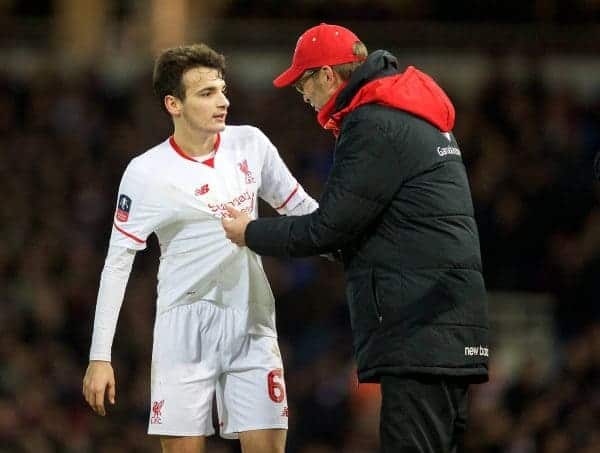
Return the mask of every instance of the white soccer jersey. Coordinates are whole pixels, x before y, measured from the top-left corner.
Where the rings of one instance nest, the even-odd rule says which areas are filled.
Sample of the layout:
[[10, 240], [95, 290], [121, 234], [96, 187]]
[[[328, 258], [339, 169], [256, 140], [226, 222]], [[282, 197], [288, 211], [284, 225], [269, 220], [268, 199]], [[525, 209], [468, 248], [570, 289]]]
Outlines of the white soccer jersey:
[[248, 333], [276, 336], [274, 313], [274, 300], [259, 257], [247, 248], [240, 248], [226, 239], [220, 219], [226, 213], [225, 205], [230, 204], [256, 218], [258, 211], [257, 197], [262, 198], [282, 214], [304, 214], [316, 209], [316, 202], [308, 196], [289, 171], [273, 145], [259, 129], [248, 126], [228, 126], [217, 138], [214, 156], [206, 161], [196, 160], [185, 153], [171, 138], [132, 160], [125, 171], [121, 182], [111, 238], [111, 245], [140, 250], [146, 248], [146, 239], [153, 231], [158, 236], [161, 252], [158, 279], [157, 310], [159, 314], [176, 306], [204, 300], [248, 310]]

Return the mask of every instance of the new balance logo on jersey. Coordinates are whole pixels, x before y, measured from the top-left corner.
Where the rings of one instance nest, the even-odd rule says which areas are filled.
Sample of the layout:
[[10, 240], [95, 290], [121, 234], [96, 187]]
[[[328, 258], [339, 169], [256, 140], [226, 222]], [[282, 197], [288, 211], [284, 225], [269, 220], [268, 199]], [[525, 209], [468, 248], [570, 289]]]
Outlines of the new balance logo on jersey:
[[116, 214], [116, 218], [121, 222], [127, 222], [129, 214], [131, 207], [131, 198], [123, 194], [119, 196], [117, 209]]
[[203, 195], [209, 192], [210, 189], [208, 184], [203, 184], [203, 185], [195, 190], [195, 195], [198, 196]]
[[240, 170], [244, 173], [245, 177], [246, 184], [250, 184], [255, 182], [255, 178], [254, 178], [252, 173], [250, 170], [246, 159], [245, 158], [242, 162], [238, 163], [238, 166]]
[[165, 400], [160, 400], [162, 401], [154, 401], [152, 404], [152, 409], [151, 424], [162, 424], [162, 410]]
[[289, 417], [289, 411], [287, 406], [285, 406], [282, 411], [280, 415], [280, 416], [285, 417]]

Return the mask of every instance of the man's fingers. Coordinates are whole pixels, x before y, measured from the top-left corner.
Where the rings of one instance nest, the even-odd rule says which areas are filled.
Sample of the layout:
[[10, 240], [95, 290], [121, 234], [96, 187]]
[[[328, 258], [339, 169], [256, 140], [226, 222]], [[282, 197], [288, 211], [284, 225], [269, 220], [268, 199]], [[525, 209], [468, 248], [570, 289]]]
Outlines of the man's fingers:
[[226, 237], [235, 244], [241, 247], [245, 246], [245, 240], [244, 236], [247, 224], [251, 221], [248, 213], [236, 209], [229, 205], [226, 205], [225, 208], [228, 214], [222, 218], [222, 224]]
[[93, 408], [99, 415], [104, 416], [106, 415], [104, 404], [104, 400], [105, 392], [103, 388], [100, 392], [99, 390], [93, 392]]
[[86, 387], [84, 386], [82, 393], [83, 393], [85, 401], [86, 401], [91, 407], [89, 394]]
[[84, 381], [83, 389], [82, 392], [84, 396], [85, 400], [91, 408], [95, 410], [94, 408], [94, 404], [93, 393], [90, 389], [89, 383], [88, 383]]
[[116, 388], [114, 373], [109, 362], [99, 361], [90, 361], [89, 365], [83, 380], [83, 387], [82, 391], [87, 402], [94, 412], [102, 416], [106, 416], [105, 399], [109, 400], [111, 404], [115, 404]]
[[226, 203], [225, 208], [231, 217], [235, 219], [241, 215], [241, 212], [234, 208], [233, 206], [227, 204]]
[[111, 404], [113, 405], [115, 404], [116, 390], [116, 386], [114, 381], [112, 381], [108, 383], [108, 398]]
[[[105, 391], [105, 387], [95, 386], [91, 384], [84, 384], [83, 393], [86, 401], [93, 410], [100, 415], [104, 416], [106, 414], [104, 405]], [[112, 389], [112, 401], [114, 405], [114, 383]], [[111, 397], [110, 387], [108, 396]]]

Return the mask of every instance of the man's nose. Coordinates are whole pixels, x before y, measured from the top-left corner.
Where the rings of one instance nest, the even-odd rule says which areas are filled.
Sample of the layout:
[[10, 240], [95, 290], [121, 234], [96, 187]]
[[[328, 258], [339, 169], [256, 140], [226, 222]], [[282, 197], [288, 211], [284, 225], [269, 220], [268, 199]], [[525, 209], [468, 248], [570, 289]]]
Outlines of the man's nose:
[[221, 93], [221, 98], [219, 102], [219, 106], [221, 107], [221, 106], [226, 108], [229, 107], [230, 103], [228, 99], [224, 93]]

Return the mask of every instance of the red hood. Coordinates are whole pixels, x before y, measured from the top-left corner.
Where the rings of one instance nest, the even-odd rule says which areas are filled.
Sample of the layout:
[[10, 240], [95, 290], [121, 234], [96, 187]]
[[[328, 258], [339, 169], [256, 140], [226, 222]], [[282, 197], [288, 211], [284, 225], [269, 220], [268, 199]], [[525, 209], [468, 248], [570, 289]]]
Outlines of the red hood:
[[338, 96], [343, 87], [338, 90], [323, 107], [320, 111], [317, 118], [322, 127], [332, 130], [337, 137], [342, 120], [349, 113], [363, 104], [376, 103], [408, 112], [429, 122], [443, 132], [448, 132], [452, 130], [455, 122], [455, 110], [450, 100], [445, 93], [435, 82], [431, 77], [410, 65], [403, 73], [377, 79], [370, 82], [361, 87], [347, 106], [337, 112], [332, 113]]

